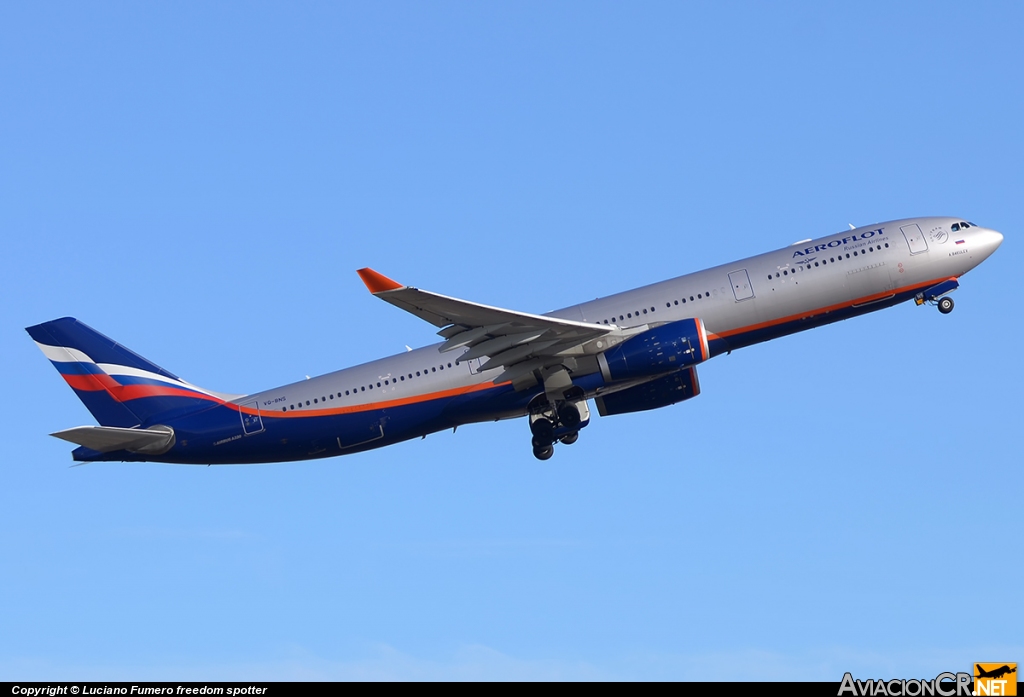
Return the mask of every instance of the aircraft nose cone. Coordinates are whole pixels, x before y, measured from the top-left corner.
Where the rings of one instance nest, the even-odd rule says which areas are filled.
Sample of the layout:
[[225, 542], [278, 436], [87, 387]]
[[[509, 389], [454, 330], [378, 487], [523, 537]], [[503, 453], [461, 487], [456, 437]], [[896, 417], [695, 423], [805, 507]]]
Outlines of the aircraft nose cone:
[[1004, 238], [1002, 234], [997, 231], [989, 229], [986, 229], [982, 234], [981, 242], [987, 253], [990, 254], [994, 252], [1001, 244]]
[[984, 229], [980, 231], [977, 239], [978, 251], [982, 256], [982, 258], [986, 258], [993, 254], [1003, 241], [1003, 235], [997, 231], [989, 229]]

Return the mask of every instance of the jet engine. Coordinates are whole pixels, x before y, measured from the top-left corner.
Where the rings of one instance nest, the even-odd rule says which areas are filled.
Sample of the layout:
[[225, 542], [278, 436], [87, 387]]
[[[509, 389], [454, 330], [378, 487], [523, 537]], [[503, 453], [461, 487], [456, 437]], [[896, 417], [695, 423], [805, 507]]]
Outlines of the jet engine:
[[652, 376], [699, 364], [710, 357], [706, 331], [701, 319], [691, 318], [661, 325], [629, 339], [598, 356], [602, 376], [608, 382]]
[[701, 392], [695, 366], [685, 370], [667, 375], [628, 389], [598, 397], [595, 401], [601, 417], [648, 410], [667, 406], [696, 396]]

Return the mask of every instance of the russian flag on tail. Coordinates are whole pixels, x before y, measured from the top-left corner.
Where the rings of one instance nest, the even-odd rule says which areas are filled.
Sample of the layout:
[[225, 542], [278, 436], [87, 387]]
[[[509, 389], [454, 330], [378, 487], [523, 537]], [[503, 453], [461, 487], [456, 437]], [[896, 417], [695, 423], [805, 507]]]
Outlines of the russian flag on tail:
[[234, 400], [239, 396], [215, 393], [192, 385], [73, 318], [67, 317], [26, 328], [27, 332], [101, 425], [126, 428], [149, 425], [159, 419]]

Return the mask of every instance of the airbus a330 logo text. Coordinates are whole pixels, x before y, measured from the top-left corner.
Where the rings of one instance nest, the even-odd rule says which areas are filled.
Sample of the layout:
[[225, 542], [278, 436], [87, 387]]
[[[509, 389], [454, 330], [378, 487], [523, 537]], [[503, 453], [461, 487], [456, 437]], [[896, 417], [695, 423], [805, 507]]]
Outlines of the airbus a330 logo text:
[[793, 255], [793, 258], [801, 257], [819, 252], [830, 248], [834, 248], [854, 242], [866, 240], [883, 234], [883, 228], [867, 231], [863, 233], [849, 236], [812, 247], [808, 247], [802, 250], [796, 250]]

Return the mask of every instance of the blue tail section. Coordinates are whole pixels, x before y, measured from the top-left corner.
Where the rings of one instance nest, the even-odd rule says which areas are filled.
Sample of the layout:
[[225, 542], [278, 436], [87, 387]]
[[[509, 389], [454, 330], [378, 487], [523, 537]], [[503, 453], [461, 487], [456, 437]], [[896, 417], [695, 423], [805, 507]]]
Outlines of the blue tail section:
[[28, 327], [27, 332], [101, 425], [123, 427], [148, 426], [179, 415], [225, 403], [235, 396], [217, 394], [192, 385], [75, 319], [67, 317]]

